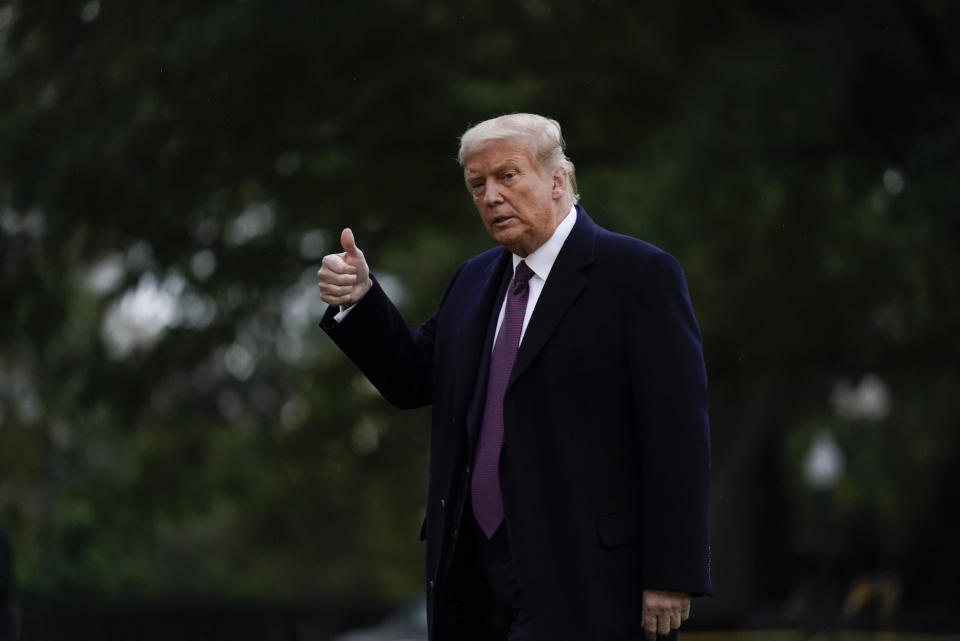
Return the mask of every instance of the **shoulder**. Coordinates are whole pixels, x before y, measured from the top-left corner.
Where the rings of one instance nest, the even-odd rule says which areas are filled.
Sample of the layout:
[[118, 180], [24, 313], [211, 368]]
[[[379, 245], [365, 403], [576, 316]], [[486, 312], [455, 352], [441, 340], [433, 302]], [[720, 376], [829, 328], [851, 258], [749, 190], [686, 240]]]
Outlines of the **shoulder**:
[[507, 254], [506, 250], [500, 246], [495, 246], [462, 262], [456, 270], [451, 280], [463, 279], [469, 281], [488, 278], [492, 272], [501, 262]]
[[503, 256], [506, 250], [500, 246], [495, 246], [468, 259], [461, 264], [460, 268], [469, 270], [476, 269], [485, 269], [494, 264]]
[[676, 258], [663, 249], [649, 242], [633, 237], [610, 231], [598, 226], [596, 237], [595, 255], [597, 263], [622, 272], [626, 274], [669, 272], [682, 272], [679, 263]]
[[674, 263], [678, 262], [669, 253], [653, 244], [635, 237], [611, 231], [597, 224], [587, 213], [583, 207], [577, 204], [578, 219], [572, 235], [578, 238], [578, 243], [582, 246], [586, 244], [592, 245], [588, 251], [597, 264], [623, 269], [636, 269], [648, 264]]
[[463, 262], [458, 266], [449, 279], [440, 303], [441, 308], [449, 300], [461, 300], [461, 297], [471, 295], [494, 277], [498, 265], [502, 265], [507, 251], [500, 247], [494, 247]]

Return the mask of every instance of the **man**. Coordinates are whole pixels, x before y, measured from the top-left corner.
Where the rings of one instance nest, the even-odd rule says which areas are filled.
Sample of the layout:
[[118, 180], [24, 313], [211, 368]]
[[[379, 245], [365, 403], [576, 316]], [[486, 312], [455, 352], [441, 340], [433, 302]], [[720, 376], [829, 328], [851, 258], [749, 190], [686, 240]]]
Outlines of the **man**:
[[350, 229], [342, 232], [343, 253], [327, 255], [318, 274], [321, 297], [332, 306], [320, 324], [388, 400], [399, 407], [433, 406], [426, 522], [428, 622], [432, 640], [496, 639], [552, 641], [621, 640], [672, 634], [689, 615], [690, 595], [710, 593], [708, 530], [709, 444], [705, 375], [700, 338], [681, 268], [671, 256], [647, 243], [600, 229], [579, 205], [573, 165], [565, 155], [558, 123], [533, 114], [513, 114], [482, 122], [462, 135], [459, 157], [468, 187], [486, 230], [500, 246], [464, 262], [453, 275], [434, 315], [417, 329], [409, 329], [371, 274]]

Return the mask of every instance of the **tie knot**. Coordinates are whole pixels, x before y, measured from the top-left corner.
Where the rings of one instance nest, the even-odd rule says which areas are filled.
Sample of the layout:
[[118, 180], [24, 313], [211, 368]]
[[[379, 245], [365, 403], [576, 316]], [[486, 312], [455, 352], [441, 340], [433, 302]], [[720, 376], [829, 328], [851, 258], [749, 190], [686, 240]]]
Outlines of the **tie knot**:
[[520, 293], [527, 287], [528, 282], [534, 273], [530, 267], [522, 260], [516, 267], [511, 289], [512, 289], [515, 294]]
[[523, 261], [520, 261], [515, 270], [514, 281], [521, 283], [525, 283], [530, 280], [534, 273], [530, 267]]

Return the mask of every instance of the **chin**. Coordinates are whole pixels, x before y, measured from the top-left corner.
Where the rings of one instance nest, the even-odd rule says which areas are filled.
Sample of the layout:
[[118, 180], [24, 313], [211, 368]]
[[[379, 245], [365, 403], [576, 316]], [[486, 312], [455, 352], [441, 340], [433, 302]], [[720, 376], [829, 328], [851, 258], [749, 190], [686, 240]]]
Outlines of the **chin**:
[[525, 229], [511, 228], [500, 230], [492, 229], [488, 228], [488, 232], [494, 241], [506, 248], [513, 253], [524, 257], [528, 252], [524, 252], [523, 249], [529, 240], [525, 233]]
[[497, 243], [503, 246], [512, 252], [516, 253], [522, 243], [520, 238], [515, 235], [502, 233], [500, 234], [493, 234], [492, 237]]

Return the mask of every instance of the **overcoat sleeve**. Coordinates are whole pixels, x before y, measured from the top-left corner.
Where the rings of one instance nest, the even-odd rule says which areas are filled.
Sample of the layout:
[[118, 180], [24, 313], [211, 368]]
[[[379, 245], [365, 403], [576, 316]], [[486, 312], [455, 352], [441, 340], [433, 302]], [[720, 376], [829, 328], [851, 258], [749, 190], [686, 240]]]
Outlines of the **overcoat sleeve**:
[[631, 382], [638, 421], [642, 496], [641, 507], [647, 523], [644, 534], [641, 584], [646, 589], [668, 589], [703, 594], [711, 593], [709, 530], [710, 443], [706, 372], [702, 353], [701, 334], [695, 319], [684, 275], [678, 262], [668, 254], [661, 252], [647, 258], [636, 281], [638, 285], [627, 303], [627, 322], [645, 331], [627, 331]]
[[[337, 309], [329, 308], [320, 322], [320, 326], [371, 382], [387, 401], [400, 408], [418, 408], [432, 403], [434, 342], [438, 313], [434, 314], [416, 329], [409, 328], [401, 314], [372, 275], [373, 286], [340, 323], [333, 319]], [[461, 270], [457, 269], [441, 302], [441, 306]]]

